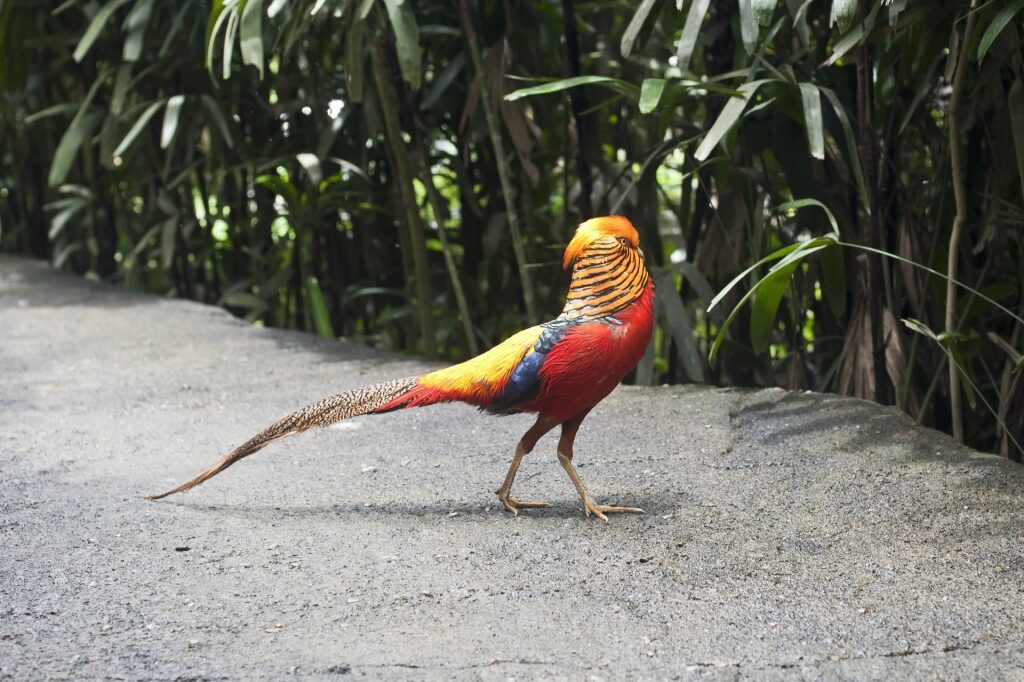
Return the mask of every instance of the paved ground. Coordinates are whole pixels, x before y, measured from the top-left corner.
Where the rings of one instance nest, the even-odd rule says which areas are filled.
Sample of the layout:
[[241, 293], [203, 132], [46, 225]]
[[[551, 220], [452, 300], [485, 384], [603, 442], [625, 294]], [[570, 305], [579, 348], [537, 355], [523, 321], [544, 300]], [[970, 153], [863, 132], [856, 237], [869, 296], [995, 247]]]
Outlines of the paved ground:
[[941, 434], [918, 428], [889, 408], [824, 395], [683, 388], [619, 389], [588, 418], [577, 444], [580, 473], [598, 499], [641, 505], [648, 514], [613, 518], [609, 525], [582, 516], [576, 494], [556, 462], [550, 437], [525, 462], [516, 488], [524, 497], [549, 499], [555, 507], [510, 517], [492, 496], [529, 417], [489, 418], [457, 405], [360, 419], [272, 446], [195, 491], [154, 504], [140, 498], [187, 479], [267, 423], [313, 399], [370, 382], [419, 373], [424, 364], [302, 334], [252, 328], [212, 307], [133, 294], [66, 276], [34, 262], [0, 257], [0, 679], [328, 679], [354, 677], [381, 679], [942, 678], [1024, 678], [1024, 468], [959, 447]]

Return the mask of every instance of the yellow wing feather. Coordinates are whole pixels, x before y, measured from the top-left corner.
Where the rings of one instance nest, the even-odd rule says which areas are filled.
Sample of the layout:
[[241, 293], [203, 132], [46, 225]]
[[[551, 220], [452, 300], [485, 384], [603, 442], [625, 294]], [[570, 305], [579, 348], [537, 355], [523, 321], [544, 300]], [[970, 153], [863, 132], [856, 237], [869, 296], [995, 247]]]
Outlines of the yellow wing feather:
[[487, 403], [504, 389], [514, 369], [533, 348], [543, 331], [543, 327], [538, 325], [519, 332], [493, 348], [465, 362], [421, 376], [419, 382], [420, 386], [448, 394], [474, 404], [482, 405]]

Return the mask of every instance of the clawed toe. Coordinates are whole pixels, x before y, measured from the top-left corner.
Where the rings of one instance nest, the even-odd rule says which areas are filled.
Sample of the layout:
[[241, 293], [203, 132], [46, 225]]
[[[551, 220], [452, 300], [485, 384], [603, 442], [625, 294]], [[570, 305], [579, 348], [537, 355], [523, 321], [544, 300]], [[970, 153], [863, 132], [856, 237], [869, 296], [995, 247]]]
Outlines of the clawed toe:
[[644, 513], [643, 509], [631, 507], [624, 507], [613, 505], [601, 505], [588, 498], [584, 500], [584, 510], [587, 516], [593, 515], [608, 523], [607, 513]]
[[499, 493], [498, 491], [498, 497], [505, 508], [515, 516], [517, 516], [520, 509], [543, 508], [550, 507], [551, 503], [540, 501], [525, 501]]

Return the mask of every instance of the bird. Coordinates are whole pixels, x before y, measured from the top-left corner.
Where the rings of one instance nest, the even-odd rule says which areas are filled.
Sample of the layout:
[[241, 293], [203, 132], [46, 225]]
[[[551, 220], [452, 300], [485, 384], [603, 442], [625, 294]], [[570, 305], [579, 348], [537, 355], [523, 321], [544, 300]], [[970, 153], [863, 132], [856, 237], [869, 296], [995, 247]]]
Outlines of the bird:
[[639, 233], [627, 218], [617, 215], [592, 218], [578, 225], [564, 252], [563, 269], [573, 268], [564, 309], [555, 319], [520, 331], [489, 350], [461, 363], [414, 377], [388, 381], [344, 392], [308, 405], [267, 427], [190, 481], [148, 499], [155, 500], [196, 487], [242, 459], [283, 438], [357, 416], [450, 402], [464, 402], [495, 415], [534, 413], [537, 419], [519, 440], [503, 482], [494, 492], [505, 509], [515, 515], [522, 509], [549, 507], [547, 502], [521, 500], [510, 493], [522, 459], [532, 451], [541, 437], [560, 426], [556, 456], [581, 498], [585, 514], [608, 522], [607, 513], [644, 512], [640, 508], [597, 503], [587, 490], [573, 464], [575, 438], [584, 419], [638, 363], [648, 346], [653, 326], [654, 286], [639, 244]]

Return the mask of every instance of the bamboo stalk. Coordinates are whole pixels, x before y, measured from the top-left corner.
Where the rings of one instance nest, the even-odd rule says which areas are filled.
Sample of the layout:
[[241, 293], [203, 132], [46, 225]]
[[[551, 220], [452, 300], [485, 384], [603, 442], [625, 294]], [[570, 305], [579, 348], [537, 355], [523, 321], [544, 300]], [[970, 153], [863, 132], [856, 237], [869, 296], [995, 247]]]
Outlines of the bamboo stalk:
[[381, 112], [385, 121], [386, 136], [397, 178], [406, 227], [412, 248], [421, 334], [424, 346], [424, 354], [427, 359], [436, 359], [437, 355], [435, 325], [424, 231], [413, 189], [413, 175], [410, 164], [409, 154], [402, 137], [402, 130], [398, 119], [399, 103], [387, 68], [386, 59], [381, 44], [368, 28], [366, 35]]
[[[860, 161], [864, 174], [868, 200], [868, 213], [864, 231], [864, 242], [876, 249], [883, 249], [881, 233], [881, 216], [878, 199], [877, 142], [873, 121], [873, 103], [872, 50], [866, 42], [858, 48], [855, 55], [856, 64], [859, 153]], [[881, 257], [876, 254], [868, 254], [866, 288], [871, 335], [872, 372], [874, 387], [873, 400], [886, 405], [889, 401], [889, 379], [886, 368], [886, 345], [884, 335], [884, 317], [883, 306], [884, 278]], [[865, 13], [870, 2], [861, 2]]]
[[416, 135], [417, 154], [428, 201], [438, 222], [438, 233], [446, 266], [452, 286], [468, 346], [468, 350], [473, 357], [479, 354], [479, 348], [473, 328], [472, 320], [464, 291], [444, 224], [447, 215], [442, 198], [433, 181], [422, 138]]
[[[972, 0], [964, 36], [957, 59], [950, 100], [948, 125], [949, 133], [950, 160], [956, 212], [951, 231], [948, 253], [945, 324], [945, 330], [950, 336], [951, 343], [955, 343], [956, 323], [955, 319], [956, 301], [956, 289], [954, 281], [957, 276], [959, 247], [964, 223], [966, 219], [967, 201], [961, 153], [959, 113], [966, 71], [978, 15], [976, 11], [978, 0]], [[949, 365], [950, 405], [954, 438], [959, 442], [964, 442], [964, 434], [960, 377], [956, 363], [951, 361]]]
[[506, 207], [506, 215], [513, 242], [513, 248], [521, 281], [527, 318], [530, 324], [536, 324], [538, 320], [533, 286], [527, 269], [526, 254], [518, 218], [508, 160], [505, 152], [498, 120], [490, 99], [490, 91], [486, 74], [483, 67], [477, 34], [469, 11], [468, 0], [460, 0], [462, 21], [475, 71], [480, 79], [480, 98], [493, 147], [503, 196]]

